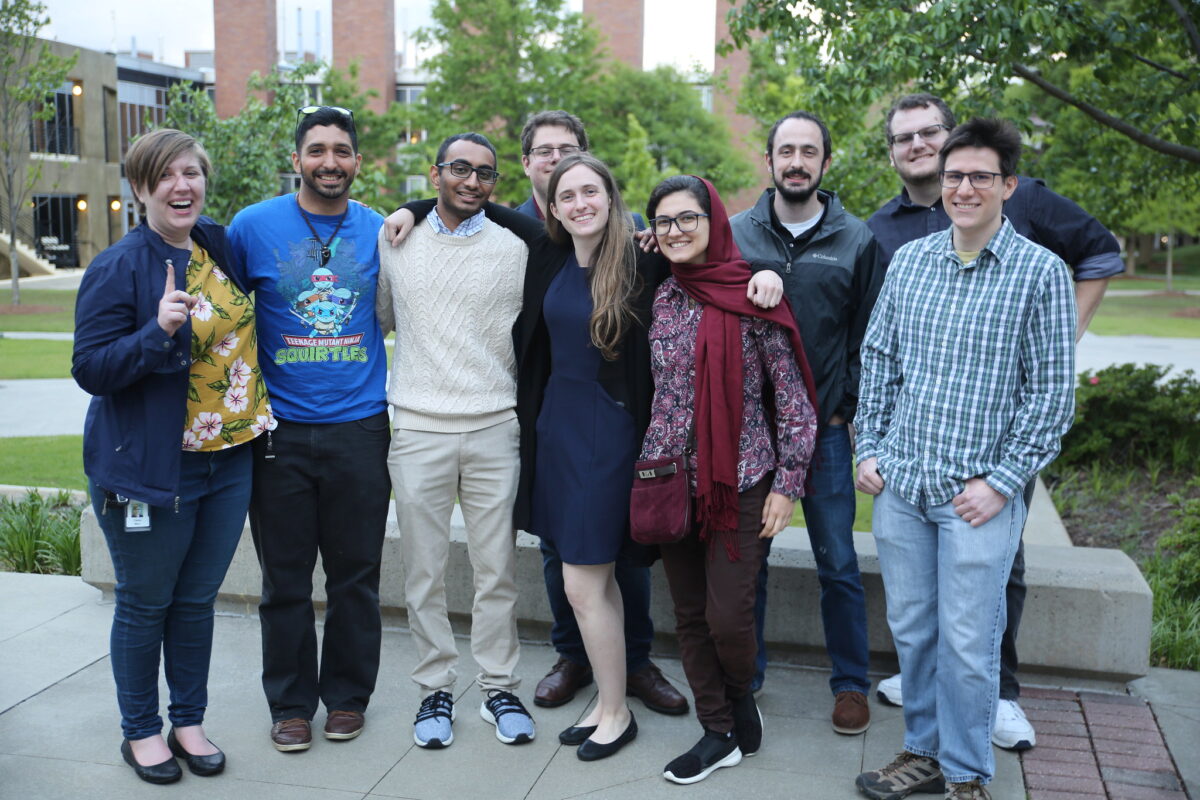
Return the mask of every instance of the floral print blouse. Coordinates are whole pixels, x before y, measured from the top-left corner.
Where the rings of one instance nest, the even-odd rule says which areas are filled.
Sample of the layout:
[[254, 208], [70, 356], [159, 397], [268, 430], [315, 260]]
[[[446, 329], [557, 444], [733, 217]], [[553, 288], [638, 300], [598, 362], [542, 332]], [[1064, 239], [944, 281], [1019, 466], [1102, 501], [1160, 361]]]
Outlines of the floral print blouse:
[[241, 444], [276, 426], [258, 364], [255, 329], [255, 315], [252, 302], [221, 270], [204, 249], [196, 245], [186, 271], [186, 291], [198, 299], [191, 311], [191, 364], [188, 389], [187, 411], [182, 446], [185, 451], [211, 451]]
[[[815, 442], [816, 418], [786, 331], [776, 324], [756, 317], [741, 317], [744, 398], [739, 443], [739, 491], [748, 490], [774, 469], [772, 491], [794, 500], [801, 497]], [[666, 280], [656, 293], [650, 330], [651, 364], [655, 387], [650, 424], [643, 441], [640, 461], [683, 454], [692, 423], [695, 382], [695, 350], [697, 331], [705, 307], [692, 301], [673, 277]], [[774, 389], [775, 421], [774, 432], [766, 416], [763, 399], [764, 377], [768, 377]], [[694, 454], [689, 469], [695, 490]]]

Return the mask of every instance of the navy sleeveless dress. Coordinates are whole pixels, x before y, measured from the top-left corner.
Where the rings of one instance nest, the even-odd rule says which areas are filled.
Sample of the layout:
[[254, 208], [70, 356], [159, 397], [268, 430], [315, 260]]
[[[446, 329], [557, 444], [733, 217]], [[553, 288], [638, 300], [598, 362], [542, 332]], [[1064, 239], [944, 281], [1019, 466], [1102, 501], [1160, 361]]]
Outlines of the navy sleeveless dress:
[[537, 444], [534, 476], [531, 532], [551, 541], [564, 563], [585, 565], [614, 562], [627, 537], [629, 502], [634, 465], [639, 449], [632, 414], [612, 399], [596, 379], [603, 357], [590, 341], [589, 321], [592, 303], [586, 275], [573, 254], [548, 287], [543, 303], [543, 313], [551, 344], [551, 373], [536, 426]]

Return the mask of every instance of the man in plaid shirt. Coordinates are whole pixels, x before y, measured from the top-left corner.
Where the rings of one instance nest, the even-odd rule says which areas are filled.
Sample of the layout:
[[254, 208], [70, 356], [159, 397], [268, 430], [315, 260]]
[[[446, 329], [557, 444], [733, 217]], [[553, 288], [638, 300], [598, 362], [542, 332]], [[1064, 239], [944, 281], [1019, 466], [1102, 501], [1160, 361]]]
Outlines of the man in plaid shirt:
[[1056, 454], [1073, 417], [1075, 302], [1070, 272], [1058, 256], [1017, 234], [1001, 211], [1015, 188], [1021, 137], [1009, 122], [977, 118], [953, 130], [939, 153], [943, 202], [953, 227], [900, 247], [893, 258], [863, 343], [857, 448], [857, 488], [875, 496], [873, 525], [886, 593], [889, 620], [904, 677], [905, 751], [887, 767], [861, 774], [855, 784], [871, 798], [899, 798], [911, 793], [945, 790], [945, 798], [984, 798], [995, 768], [990, 737], [997, 706], [1000, 640], [1005, 626], [1004, 590], [1026, 514], [1021, 490]]

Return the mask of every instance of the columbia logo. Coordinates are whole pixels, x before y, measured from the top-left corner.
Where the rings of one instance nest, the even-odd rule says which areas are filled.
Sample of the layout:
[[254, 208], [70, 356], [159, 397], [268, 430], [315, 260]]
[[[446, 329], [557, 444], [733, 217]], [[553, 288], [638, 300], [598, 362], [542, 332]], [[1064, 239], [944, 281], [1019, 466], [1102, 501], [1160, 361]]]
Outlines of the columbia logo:
[[814, 259], [837, 262], [839, 259], [835, 256], [823, 253], [813, 253], [809, 256]]

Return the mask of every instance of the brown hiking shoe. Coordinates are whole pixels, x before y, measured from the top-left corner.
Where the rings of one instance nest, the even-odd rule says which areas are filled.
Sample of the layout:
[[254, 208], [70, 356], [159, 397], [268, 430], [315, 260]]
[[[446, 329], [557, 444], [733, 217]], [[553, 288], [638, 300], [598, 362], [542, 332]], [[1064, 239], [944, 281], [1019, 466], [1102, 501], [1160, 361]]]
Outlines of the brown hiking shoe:
[[944, 798], [944, 800], [991, 800], [991, 796], [979, 780], [962, 783], [947, 783]]
[[856, 735], [864, 733], [870, 727], [870, 712], [865, 694], [854, 691], [844, 691], [838, 693], [835, 698], [835, 704], [832, 716], [832, 726], [836, 733], [847, 735]]
[[874, 800], [897, 800], [915, 792], [935, 794], [943, 792], [947, 788], [938, 762], [934, 759], [903, 751], [891, 763], [879, 770], [866, 772], [859, 775], [855, 783], [861, 793]]

